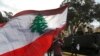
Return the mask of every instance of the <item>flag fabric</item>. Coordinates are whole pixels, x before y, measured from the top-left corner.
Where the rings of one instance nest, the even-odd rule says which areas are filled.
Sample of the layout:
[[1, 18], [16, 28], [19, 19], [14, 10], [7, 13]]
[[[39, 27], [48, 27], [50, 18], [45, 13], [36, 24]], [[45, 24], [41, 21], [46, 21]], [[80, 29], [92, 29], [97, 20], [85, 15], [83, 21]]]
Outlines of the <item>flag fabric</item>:
[[0, 27], [2, 28], [6, 23], [0, 23]]
[[[32, 10], [28, 10], [20, 12], [13, 16], [12, 20], [6, 23], [0, 30], [0, 56], [44, 56], [44, 55], [50, 47], [52, 43], [54, 38], [58, 35], [63, 28], [66, 23], [67, 14], [68, 6], [69, 5], [67, 5], [60, 7], [60, 8], [48, 10], [38, 11]], [[39, 21], [41, 25], [41, 22], [45, 20], [46, 24], [45, 30], [44, 30], [40, 35], [38, 31], [41, 31], [39, 30], [35, 31], [31, 32], [31, 28], [33, 21], [34, 23], [36, 18], [43, 18], [44, 20]], [[38, 16], [38, 14], [40, 14], [43, 16]], [[35, 27], [34, 24], [33, 27]], [[33, 29], [35, 30], [35, 28]]]

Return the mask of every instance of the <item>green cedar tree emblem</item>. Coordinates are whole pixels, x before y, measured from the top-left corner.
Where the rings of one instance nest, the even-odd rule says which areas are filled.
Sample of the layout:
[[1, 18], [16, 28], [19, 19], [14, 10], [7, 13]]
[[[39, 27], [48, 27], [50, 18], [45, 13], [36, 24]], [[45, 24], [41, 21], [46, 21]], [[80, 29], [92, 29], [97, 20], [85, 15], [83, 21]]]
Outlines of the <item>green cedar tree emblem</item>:
[[48, 27], [46, 21], [44, 20], [46, 19], [42, 17], [44, 16], [40, 14], [36, 16], [32, 23], [31, 27], [29, 28], [31, 28], [31, 32], [38, 32], [40, 34], [44, 33], [47, 27]]

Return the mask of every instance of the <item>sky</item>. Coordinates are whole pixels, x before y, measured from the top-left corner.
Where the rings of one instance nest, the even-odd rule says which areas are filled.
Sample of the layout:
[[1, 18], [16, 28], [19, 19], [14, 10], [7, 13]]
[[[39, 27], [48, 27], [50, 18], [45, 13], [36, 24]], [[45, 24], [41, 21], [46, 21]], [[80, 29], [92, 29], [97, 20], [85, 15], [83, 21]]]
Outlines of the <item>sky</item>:
[[94, 28], [98, 28], [96, 27], [100, 26], [100, 22], [99, 22], [96, 20], [95, 20], [91, 23], [90, 24], [90, 25], [94, 25]]
[[[0, 11], [3, 11], [4, 10], [13, 12], [14, 14], [23, 10], [44, 10], [49, 9], [58, 8], [62, 2], [64, 0], [0, 0]], [[100, 0], [94, 0], [98, 3], [100, 3]]]
[[51, 9], [58, 8], [62, 2], [64, 0], [0, 0], [0, 10], [4, 10], [11, 11], [14, 13], [24, 10], [42, 10]]
[[100, 3], [100, 0], [94, 0], [97, 2], [95, 3]]
[[[17, 14], [15, 13], [25, 10], [44, 10], [58, 8], [59, 7], [63, 0], [0, 0], [0, 11], [4, 11], [13, 12], [13, 14]], [[97, 21], [93, 21], [95, 22], [91, 23], [97, 26], [100, 25], [100, 23], [97, 23]], [[95, 3], [100, 3], [100, 0], [94, 0], [97, 2]]]

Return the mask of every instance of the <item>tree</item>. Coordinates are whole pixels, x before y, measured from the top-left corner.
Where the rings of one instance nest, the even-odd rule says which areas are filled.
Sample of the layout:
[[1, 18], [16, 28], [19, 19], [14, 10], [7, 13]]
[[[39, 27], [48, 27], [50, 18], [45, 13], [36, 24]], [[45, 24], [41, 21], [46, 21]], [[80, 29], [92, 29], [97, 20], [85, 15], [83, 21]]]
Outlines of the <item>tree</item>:
[[[7, 12], [7, 11], [0, 11], [0, 23], [4, 23], [9, 21], [12, 18], [13, 14], [12, 12]], [[3, 15], [3, 14], [5, 14]], [[5, 16], [4, 15], [5, 15]]]
[[29, 28], [31, 28], [31, 32], [38, 32], [40, 34], [44, 33], [47, 27], [47, 24], [45, 20], [41, 14], [37, 15], [33, 21], [32, 26]]
[[13, 15], [13, 13], [12, 12], [8, 12], [4, 11], [4, 12], [8, 19], [11, 19]]
[[0, 11], [0, 23], [4, 23], [8, 21], [7, 18], [3, 17], [2, 13]]
[[79, 27], [79, 26], [83, 26], [84, 24], [89, 23], [93, 21], [95, 17], [95, 12], [94, 14], [95, 10], [94, 12], [95, 4], [94, 0], [71, 0], [70, 2], [70, 6], [68, 12], [68, 20], [67, 21], [71, 30], [71, 33], [75, 33], [75, 29]]
[[94, 11], [95, 15], [95, 17], [99, 22], [100, 20], [100, 4], [96, 4], [94, 9], [95, 13]]

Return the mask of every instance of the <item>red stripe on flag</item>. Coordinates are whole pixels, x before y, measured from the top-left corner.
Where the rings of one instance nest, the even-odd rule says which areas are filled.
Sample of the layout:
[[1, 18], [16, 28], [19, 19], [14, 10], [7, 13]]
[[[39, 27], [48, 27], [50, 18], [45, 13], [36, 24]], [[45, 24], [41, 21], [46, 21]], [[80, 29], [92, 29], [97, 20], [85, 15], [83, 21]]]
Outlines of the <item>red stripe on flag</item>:
[[7, 23], [0, 23], [0, 27], [2, 27]]
[[56, 29], [56, 30], [51, 31], [45, 34], [43, 34], [43, 35], [33, 42], [29, 44], [28, 45], [21, 48], [17, 49], [13, 51], [8, 52], [1, 55], [0, 56], [44, 56], [44, 55], [50, 47], [53, 41], [54, 37], [57, 37], [55, 36], [59, 33], [60, 29]]

